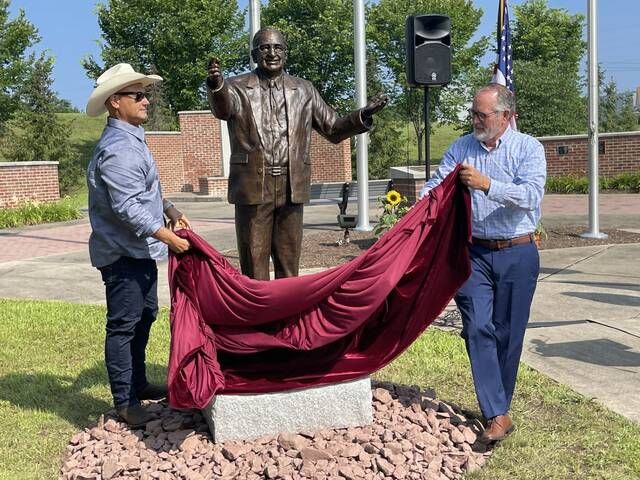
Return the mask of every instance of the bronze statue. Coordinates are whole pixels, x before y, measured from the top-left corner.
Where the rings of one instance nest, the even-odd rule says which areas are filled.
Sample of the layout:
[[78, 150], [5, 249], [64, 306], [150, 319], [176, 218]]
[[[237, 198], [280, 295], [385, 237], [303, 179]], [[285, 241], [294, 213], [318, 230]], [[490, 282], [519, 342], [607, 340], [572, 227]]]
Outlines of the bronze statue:
[[312, 128], [335, 144], [351, 136], [368, 131], [372, 125], [372, 116], [387, 104], [387, 97], [383, 95], [376, 96], [363, 108], [341, 117], [323, 101], [318, 92], [309, 81], [288, 75], [283, 70], [287, 57], [287, 42], [279, 30], [267, 27], [257, 32], [253, 39], [252, 57], [258, 68], [252, 72], [224, 79], [218, 60], [213, 58], [209, 61], [206, 81], [211, 109], [216, 118], [228, 121], [231, 146], [230, 169], [228, 184], [228, 202], [235, 204], [235, 222], [238, 248], [242, 273], [253, 278], [269, 280], [269, 256], [273, 259], [276, 278], [298, 275], [303, 225], [303, 204], [309, 200], [311, 172], [311, 162], [309, 152]]

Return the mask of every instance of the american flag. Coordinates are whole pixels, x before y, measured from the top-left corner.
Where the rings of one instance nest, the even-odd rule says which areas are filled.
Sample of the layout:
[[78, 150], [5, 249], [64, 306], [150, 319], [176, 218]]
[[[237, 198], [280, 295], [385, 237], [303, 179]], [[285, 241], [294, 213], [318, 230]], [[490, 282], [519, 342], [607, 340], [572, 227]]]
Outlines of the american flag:
[[[506, 86], [510, 91], [514, 92], [513, 71], [513, 63], [511, 41], [511, 35], [509, 21], [509, 17], [507, 0], [499, 0], [499, 6], [497, 28], [497, 45], [498, 49], [497, 60], [494, 69], [493, 82]], [[516, 131], [516, 117], [515, 112], [511, 119], [511, 127]]]

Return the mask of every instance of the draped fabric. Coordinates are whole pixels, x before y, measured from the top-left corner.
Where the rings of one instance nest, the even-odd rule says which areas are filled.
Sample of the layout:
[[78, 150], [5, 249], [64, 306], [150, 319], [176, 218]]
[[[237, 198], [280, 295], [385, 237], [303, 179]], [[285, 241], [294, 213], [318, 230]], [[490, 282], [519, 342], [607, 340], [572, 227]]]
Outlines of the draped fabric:
[[311, 275], [266, 281], [254, 280], [242, 275], [218, 252], [194, 232], [183, 230], [179, 234], [190, 241], [192, 249], [183, 255], [171, 255], [169, 263], [169, 281], [171, 293], [171, 346], [168, 377], [170, 405], [174, 408], [204, 408], [217, 393], [265, 393], [335, 383], [365, 376], [385, 366], [406, 349], [438, 316], [470, 273], [468, 246], [470, 239], [470, 203], [468, 190], [458, 182], [457, 169], [421, 200], [390, 230], [359, 256], [337, 267]]

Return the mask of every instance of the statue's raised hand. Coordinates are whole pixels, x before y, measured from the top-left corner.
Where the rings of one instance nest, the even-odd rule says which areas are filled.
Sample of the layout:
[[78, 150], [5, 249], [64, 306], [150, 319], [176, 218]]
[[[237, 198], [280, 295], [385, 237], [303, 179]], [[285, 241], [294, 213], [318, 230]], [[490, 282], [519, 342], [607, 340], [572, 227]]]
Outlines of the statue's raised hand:
[[216, 57], [211, 57], [207, 65], [207, 76], [206, 81], [207, 85], [210, 89], [215, 90], [219, 89], [223, 85], [224, 77], [220, 68], [220, 62]]
[[389, 100], [387, 96], [383, 94], [378, 94], [371, 99], [370, 99], [366, 106], [362, 108], [362, 113], [363, 117], [370, 118], [376, 113], [382, 109], [387, 104]]

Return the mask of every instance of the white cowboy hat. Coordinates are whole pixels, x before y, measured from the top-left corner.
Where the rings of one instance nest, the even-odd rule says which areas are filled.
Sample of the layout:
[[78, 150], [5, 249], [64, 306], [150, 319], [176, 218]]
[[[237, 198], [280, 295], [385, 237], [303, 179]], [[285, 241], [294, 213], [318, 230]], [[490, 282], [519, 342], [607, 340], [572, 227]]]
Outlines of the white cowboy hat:
[[145, 75], [134, 71], [130, 64], [124, 63], [120, 63], [106, 70], [96, 81], [96, 86], [90, 96], [86, 108], [87, 116], [94, 117], [106, 112], [105, 101], [112, 95], [124, 87], [131, 84], [140, 83], [145, 86], [153, 84], [162, 81], [162, 77], [155, 75]]

